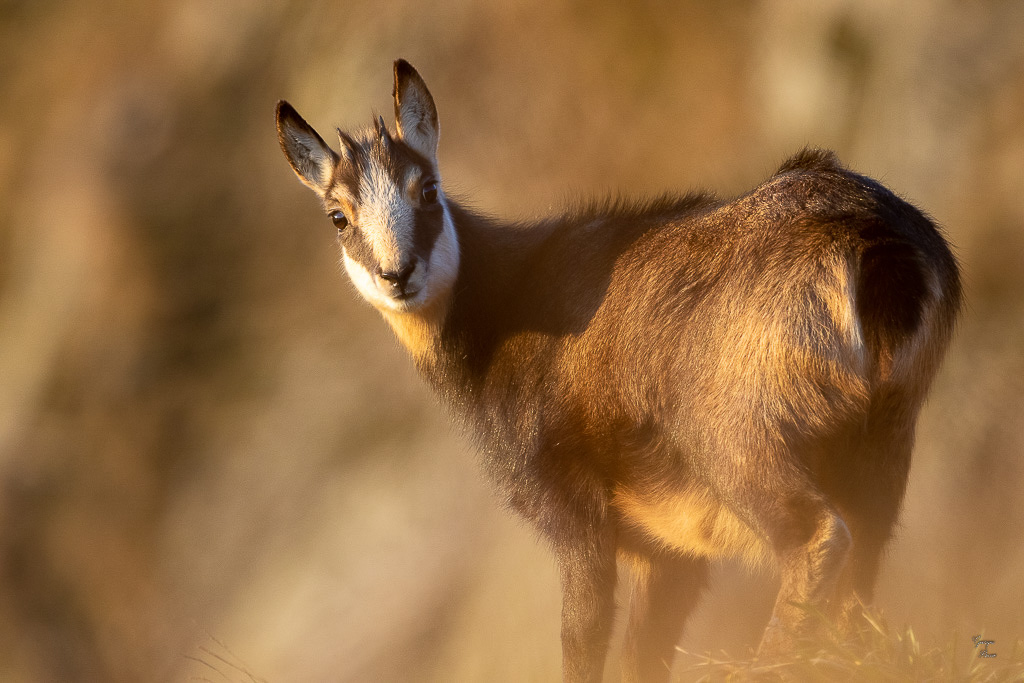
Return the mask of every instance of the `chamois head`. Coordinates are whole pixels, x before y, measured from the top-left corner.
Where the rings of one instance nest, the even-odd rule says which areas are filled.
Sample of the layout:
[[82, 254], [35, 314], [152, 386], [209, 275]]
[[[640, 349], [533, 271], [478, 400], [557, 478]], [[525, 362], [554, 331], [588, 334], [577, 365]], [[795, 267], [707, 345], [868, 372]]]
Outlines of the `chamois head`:
[[341, 154], [334, 152], [285, 100], [277, 105], [277, 128], [280, 145], [298, 178], [320, 196], [327, 214], [337, 228], [344, 267], [361, 295], [382, 312], [390, 314], [428, 310], [446, 298], [458, 273], [459, 251], [455, 232], [441, 187], [436, 158], [439, 135], [438, 117], [433, 99], [420, 75], [407, 61], [397, 60], [394, 66], [394, 99], [397, 133], [393, 135], [379, 116], [372, 127], [352, 137], [338, 129]]

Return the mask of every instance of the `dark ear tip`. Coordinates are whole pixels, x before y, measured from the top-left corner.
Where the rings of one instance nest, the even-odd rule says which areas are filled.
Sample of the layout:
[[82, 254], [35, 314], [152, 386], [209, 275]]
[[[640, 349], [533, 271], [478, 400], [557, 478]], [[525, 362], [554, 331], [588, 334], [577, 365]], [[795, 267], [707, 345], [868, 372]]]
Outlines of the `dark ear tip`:
[[403, 81], [409, 77], [418, 74], [416, 70], [409, 62], [402, 58], [398, 58], [394, 63], [394, 68], [396, 81]]
[[275, 109], [276, 119], [281, 120], [284, 118], [297, 118], [297, 113], [293, 106], [283, 99], [277, 102]]

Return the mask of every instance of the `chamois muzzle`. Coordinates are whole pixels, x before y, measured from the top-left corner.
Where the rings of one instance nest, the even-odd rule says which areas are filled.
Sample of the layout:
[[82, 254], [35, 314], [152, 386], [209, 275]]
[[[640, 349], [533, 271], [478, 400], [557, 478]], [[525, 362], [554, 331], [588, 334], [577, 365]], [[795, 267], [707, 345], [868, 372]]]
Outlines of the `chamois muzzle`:
[[411, 297], [418, 293], [418, 290], [407, 290], [409, 280], [415, 269], [418, 261], [415, 259], [400, 270], [396, 271], [386, 271], [378, 268], [377, 277], [383, 281], [382, 288], [392, 297], [398, 299], [406, 299]]

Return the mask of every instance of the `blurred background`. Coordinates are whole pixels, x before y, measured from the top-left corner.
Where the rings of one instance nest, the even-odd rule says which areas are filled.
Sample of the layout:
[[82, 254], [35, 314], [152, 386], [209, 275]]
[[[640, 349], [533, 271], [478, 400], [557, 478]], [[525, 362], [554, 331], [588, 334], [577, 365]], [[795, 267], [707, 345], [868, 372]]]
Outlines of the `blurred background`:
[[[0, 681], [548, 681], [559, 677], [558, 592], [553, 561], [531, 532], [495, 506], [466, 440], [452, 428], [377, 314], [358, 299], [338, 267], [332, 226], [287, 166], [274, 135], [273, 104], [285, 97], [322, 133], [369, 124], [374, 110], [391, 119], [392, 60], [402, 55], [418, 67], [434, 94], [442, 121], [441, 162], [446, 188], [486, 211], [518, 219], [541, 215], [574, 196], [709, 188], [727, 196], [748, 190], [805, 143], [834, 148], [847, 164], [886, 183], [940, 221], [962, 260], [968, 297], [963, 323], [923, 415], [903, 523], [880, 580], [878, 602], [894, 625], [910, 623], [926, 646], [960, 631], [965, 658], [972, 656], [971, 635], [985, 633], [993, 653], [1024, 636], [1024, 41], [1024, 3], [1016, 0], [634, 2], [526, 0], [506, 3], [210, 0], [0, 0]], [[681, 645], [692, 653], [725, 649], [740, 657], [755, 645], [771, 608], [776, 579], [724, 563]]]

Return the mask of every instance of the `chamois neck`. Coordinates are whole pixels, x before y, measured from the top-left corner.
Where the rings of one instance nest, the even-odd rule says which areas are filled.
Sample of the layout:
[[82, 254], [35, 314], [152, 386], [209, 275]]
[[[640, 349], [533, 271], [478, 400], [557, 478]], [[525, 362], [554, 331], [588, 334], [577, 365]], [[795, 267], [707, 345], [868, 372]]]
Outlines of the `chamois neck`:
[[382, 310], [382, 315], [392, 329], [401, 344], [410, 354], [418, 366], [433, 363], [436, 354], [439, 336], [446, 316], [447, 304], [438, 304], [426, 310], [413, 312], [398, 312]]
[[448, 198], [447, 207], [458, 242], [459, 266], [453, 286], [435, 305], [408, 313], [382, 312], [405, 348], [410, 352], [419, 370], [443, 396], [463, 395], [479, 374], [481, 355], [486, 355], [499, 338], [505, 337], [510, 326], [517, 327], [517, 294], [522, 295], [522, 272], [529, 253], [547, 231], [542, 226], [503, 222], [483, 216]]
[[490, 301], [500, 309], [501, 305], [499, 298], [508, 295], [508, 288], [498, 285], [508, 280], [500, 274], [508, 271], [515, 260], [514, 250], [504, 248], [505, 237], [523, 231], [471, 212], [448, 199], [448, 210], [455, 233], [459, 254], [459, 266], [455, 281], [449, 291], [443, 293], [429, 306], [408, 312], [399, 312], [382, 309], [381, 312], [401, 343], [412, 356], [418, 367], [429, 376], [436, 375], [439, 367], [451, 365], [441, 356], [452, 355], [453, 340], [465, 338], [465, 331], [460, 332], [451, 328], [478, 316], [464, 312], [475, 307], [479, 301]]

